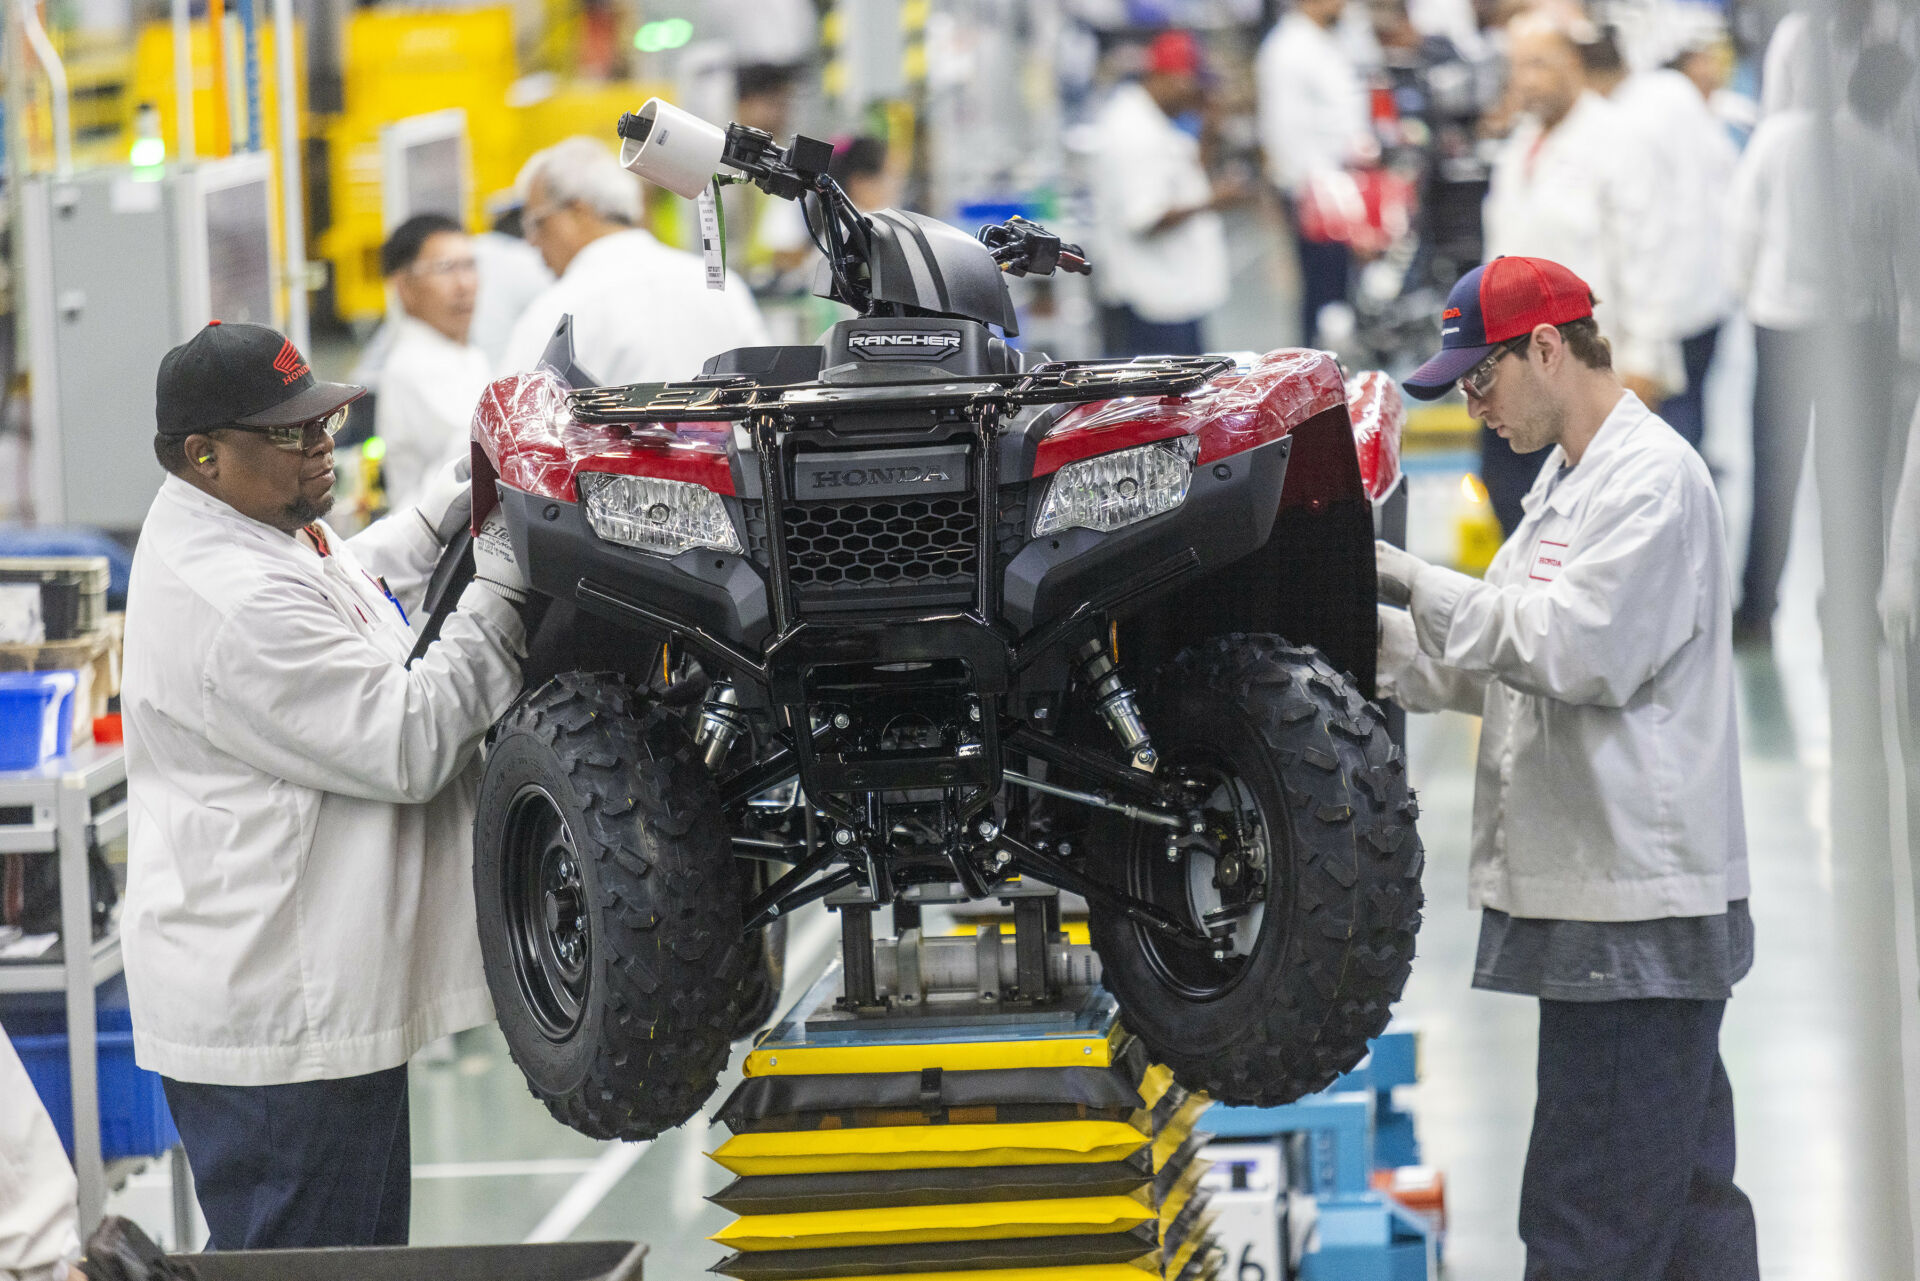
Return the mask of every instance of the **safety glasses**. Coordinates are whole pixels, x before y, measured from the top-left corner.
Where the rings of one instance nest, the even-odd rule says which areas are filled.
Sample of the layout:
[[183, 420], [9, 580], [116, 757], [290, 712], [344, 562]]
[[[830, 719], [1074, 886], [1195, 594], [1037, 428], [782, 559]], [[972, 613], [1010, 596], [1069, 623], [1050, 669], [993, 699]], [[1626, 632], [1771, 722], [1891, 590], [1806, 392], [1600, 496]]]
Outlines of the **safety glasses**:
[[1499, 363], [1506, 355], [1522, 351], [1531, 339], [1531, 332], [1509, 341], [1499, 347], [1460, 378], [1462, 388], [1477, 399], [1486, 400], [1495, 384], [1495, 370]]
[[273, 447], [290, 452], [304, 452], [318, 444], [319, 440], [313, 433], [320, 432], [330, 439], [336, 436], [346, 422], [349, 410], [344, 406], [322, 417], [295, 424], [272, 426], [247, 426], [230, 424], [225, 429], [263, 436]]

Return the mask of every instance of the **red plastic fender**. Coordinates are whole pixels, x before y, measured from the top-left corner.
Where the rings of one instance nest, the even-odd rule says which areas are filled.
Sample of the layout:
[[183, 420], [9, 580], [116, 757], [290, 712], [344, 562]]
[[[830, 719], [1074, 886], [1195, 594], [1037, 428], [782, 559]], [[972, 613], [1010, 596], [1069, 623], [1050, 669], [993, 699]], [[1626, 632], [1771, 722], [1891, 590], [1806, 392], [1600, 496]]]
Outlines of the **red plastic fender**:
[[1384, 371], [1370, 370], [1356, 375], [1348, 384], [1348, 406], [1362, 479], [1369, 497], [1376, 502], [1388, 496], [1401, 475], [1400, 458], [1406, 415], [1405, 404], [1398, 386]]

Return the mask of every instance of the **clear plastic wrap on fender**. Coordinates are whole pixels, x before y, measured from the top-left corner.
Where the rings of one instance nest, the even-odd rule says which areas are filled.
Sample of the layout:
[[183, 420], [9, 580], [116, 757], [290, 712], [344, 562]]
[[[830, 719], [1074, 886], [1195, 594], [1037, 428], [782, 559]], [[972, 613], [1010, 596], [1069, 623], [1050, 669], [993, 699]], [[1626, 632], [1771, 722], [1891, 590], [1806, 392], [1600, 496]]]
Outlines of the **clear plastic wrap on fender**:
[[1224, 374], [1185, 397], [1127, 397], [1077, 406], [1061, 416], [1038, 446], [1033, 476], [1047, 476], [1072, 461], [1186, 434], [1199, 437], [1198, 461], [1201, 465], [1278, 440], [1318, 413], [1345, 403], [1347, 395], [1337, 363], [1329, 353], [1303, 349], [1280, 349], [1259, 358], [1248, 372]]
[[498, 480], [524, 492], [569, 502], [580, 501], [575, 477], [583, 470], [697, 483], [724, 496], [735, 494], [727, 447], [731, 425], [724, 423], [649, 424], [641, 427], [579, 423], [569, 410], [567, 385], [545, 370], [499, 378], [485, 390], [476, 408], [471, 434]]
[[1355, 376], [1348, 387], [1348, 406], [1362, 478], [1370, 499], [1377, 502], [1389, 495], [1401, 475], [1400, 456], [1406, 416], [1405, 405], [1398, 385], [1383, 371], [1369, 370]]

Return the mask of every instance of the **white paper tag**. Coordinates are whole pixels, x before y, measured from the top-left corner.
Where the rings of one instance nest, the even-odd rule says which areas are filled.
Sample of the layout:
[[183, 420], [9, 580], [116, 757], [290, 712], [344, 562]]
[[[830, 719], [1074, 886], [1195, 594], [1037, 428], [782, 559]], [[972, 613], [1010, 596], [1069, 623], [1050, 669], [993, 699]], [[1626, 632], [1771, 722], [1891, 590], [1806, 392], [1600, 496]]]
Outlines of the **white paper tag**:
[[706, 284], [710, 290], [725, 290], [726, 279], [724, 231], [716, 187], [710, 184], [697, 198], [701, 246], [705, 266]]
[[1556, 580], [1563, 568], [1568, 544], [1542, 539], [1537, 545], [1534, 563], [1529, 576], [1532, 581], [1550, 583]]

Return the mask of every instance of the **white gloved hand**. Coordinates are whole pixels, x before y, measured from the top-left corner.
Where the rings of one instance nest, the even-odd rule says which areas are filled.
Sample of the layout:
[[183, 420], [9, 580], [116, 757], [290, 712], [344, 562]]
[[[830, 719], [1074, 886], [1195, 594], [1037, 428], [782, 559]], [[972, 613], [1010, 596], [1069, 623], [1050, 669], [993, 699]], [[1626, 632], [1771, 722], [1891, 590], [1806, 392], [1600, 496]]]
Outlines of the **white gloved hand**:
[[432, 475], [427, 481], [413, 508], [440, 546], [444, 546], [461, 527], [469, 523], [471, 510], [470, 455], [464, 454]]
[[1901, 563], [1895, 559], [1889, 561], [1879, 595], [1878, 606], [1887, 639], [1911, 651], [1920, 635], [1920, 580], [1920, 567]]
[[1406, 551], [1381, 540], [1376, 540], [1377, 600], [1400, 606], [1407, 606], [1411, 600], [1415, 581], [1419, 574], [1430, 567], [1428, 563]]
[[1376, 605], [1379, 631], [1376, 658], [1376, 690], [1382, 698], [1396, 698], [1398, 675], [1412, 664], [1420, 652], [1412, 618], [1405, 610], [1384, 605]]
[[502, 513], [496, 509], [484, 522], [473, 543], [476, 582], [485, 583], [518, 605], [525, 602], [531, 582], [517, 561], [506, 522]]

